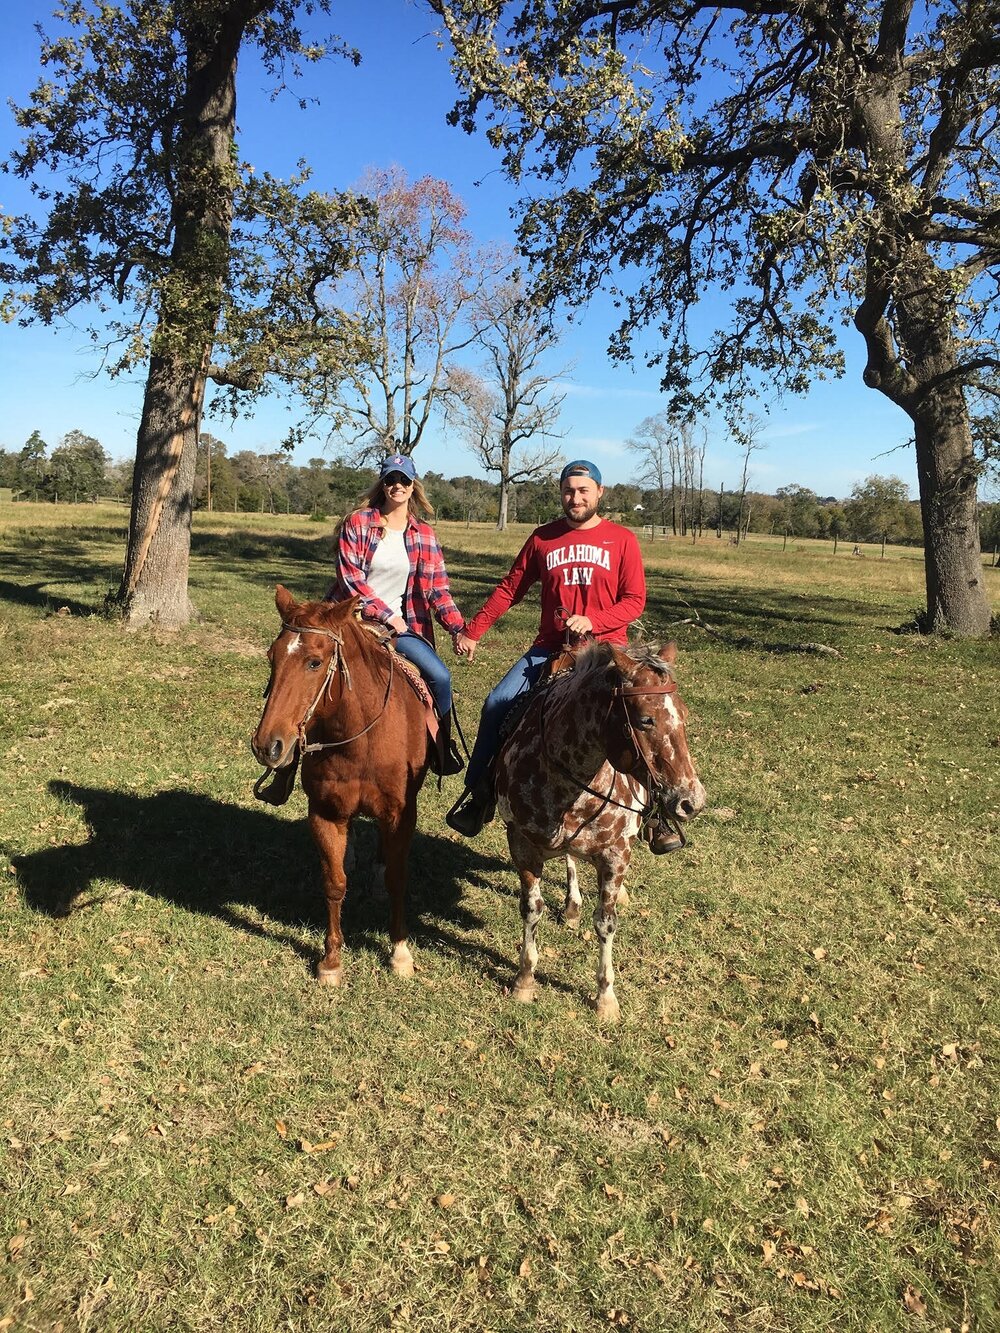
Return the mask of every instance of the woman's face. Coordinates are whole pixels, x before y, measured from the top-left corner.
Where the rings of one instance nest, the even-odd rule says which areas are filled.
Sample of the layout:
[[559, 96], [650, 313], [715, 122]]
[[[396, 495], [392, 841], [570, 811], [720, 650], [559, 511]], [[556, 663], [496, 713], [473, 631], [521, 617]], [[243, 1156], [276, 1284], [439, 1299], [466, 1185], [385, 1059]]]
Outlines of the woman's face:
[[404, 474], [397, 472], [388, 474], [383, 480], [382, 486], [384, 498], [391, 503], [408, 502], [413, 485], [413, 481], [407, 478]]

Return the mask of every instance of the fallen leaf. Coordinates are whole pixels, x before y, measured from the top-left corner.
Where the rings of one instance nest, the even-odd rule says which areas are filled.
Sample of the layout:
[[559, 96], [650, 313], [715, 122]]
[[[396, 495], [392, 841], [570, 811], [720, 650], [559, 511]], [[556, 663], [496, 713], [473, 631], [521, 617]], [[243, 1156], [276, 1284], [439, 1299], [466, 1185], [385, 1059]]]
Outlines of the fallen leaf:
[[520, 1263], [518, 1270], [518, 1276], [522, 1278], [527, 1278], [531, 1273], [531, 1265], [529, 1256], [525, 1256]]
[[287, 1137], [288, 1132], [286, 1123], [280, 1119], [275, 1122], [275, 1127], [278, 1134], [282, 1139], [288, 1138]]
[[443, 1209], [448, 1209], [452, 1207], [457, 1200], [455, 1195], [450, 1193], [443, 1193], [437, 1196], [436, 1202], [439, 1207]]
[[925, 1317], [927, 1310], [926, 1304], [919, 1289], [908, 1283], [903, 1293], [903, 1305], [908, 1312], [919, 1317]]
[[300, 1206], [305, 1202], [305, 1194], [302, 1190], [288, 1195], [285, 1199], [285, 1205], [288, 1210]]
[[787, 1050], [789, 1043], [787, 1039], [781, 1038], [772, 1042], [772, 1048], [781, 1051]]

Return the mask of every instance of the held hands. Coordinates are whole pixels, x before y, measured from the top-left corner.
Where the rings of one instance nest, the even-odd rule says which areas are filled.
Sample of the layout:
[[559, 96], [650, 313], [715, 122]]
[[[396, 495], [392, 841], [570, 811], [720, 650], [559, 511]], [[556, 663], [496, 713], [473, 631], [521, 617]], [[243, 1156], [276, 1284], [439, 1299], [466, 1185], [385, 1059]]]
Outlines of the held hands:
[[479, 641], [469, 638], [464, 632], [460, 632], [454, 636], [453, 643], [454, 651], [457, 656], [466, 656], [471, 661], [474, 657], [478, 642]]

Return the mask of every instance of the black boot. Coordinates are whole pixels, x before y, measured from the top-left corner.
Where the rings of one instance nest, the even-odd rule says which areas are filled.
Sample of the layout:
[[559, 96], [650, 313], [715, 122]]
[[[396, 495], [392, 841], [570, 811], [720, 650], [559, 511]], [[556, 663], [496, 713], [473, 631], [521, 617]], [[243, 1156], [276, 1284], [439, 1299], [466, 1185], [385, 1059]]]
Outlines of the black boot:
[[429, 758], [429, 766], [432, 772], [440, 776], [455, 775], [464, 769], [464, 761], [452, 737], [452, 713], [450, 709], [439, 718], [439, 727], [436, 745], [431, 748]]
[[279, 769], [271, 770], [271, 780], [266, 786], [262, 785], [268, 776], [268, 771], [261, 775], [253, 788], [256, 799], [278, 807], [286, 803], [292, 792], [298, 767], [299, 757], [297, 752], [292, 762]]
[[494, 816], [496, 803], [492, 769], [488, 771], [474, 789], [466, 788], [459, 799], [446, 815], [446, 821], [449, 827], [467, 837], [475, 837]]

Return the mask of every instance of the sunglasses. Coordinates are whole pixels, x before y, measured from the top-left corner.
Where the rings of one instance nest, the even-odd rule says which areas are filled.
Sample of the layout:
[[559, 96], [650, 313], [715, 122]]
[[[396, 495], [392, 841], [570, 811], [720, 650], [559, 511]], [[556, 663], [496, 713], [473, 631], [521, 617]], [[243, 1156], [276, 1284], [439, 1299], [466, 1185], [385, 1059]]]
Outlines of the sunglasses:
[[414, 483], [411, 479], [400, 473], [390, 473], [383, 479], [383, 483], [386, 487], [401, 486], [405, 488], [409, 487]]

